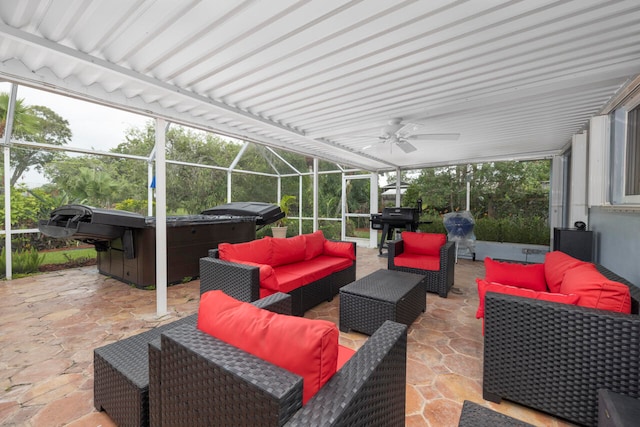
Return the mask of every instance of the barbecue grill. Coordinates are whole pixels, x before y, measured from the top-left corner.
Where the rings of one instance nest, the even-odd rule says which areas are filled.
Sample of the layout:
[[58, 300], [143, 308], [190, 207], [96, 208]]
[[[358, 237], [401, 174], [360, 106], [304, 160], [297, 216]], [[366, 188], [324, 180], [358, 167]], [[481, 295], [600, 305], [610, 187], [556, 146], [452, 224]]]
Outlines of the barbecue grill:
[[[97, 265], [99, 272], [140, 288], [156, 285], [155, 245], [155, 218], [124, 211], [102, 209], [84, 205], [66, 205], [52, 211], [48, 220], [40, 220], [38, 226], [41, 232], [50, 237], [80, 240], [94, 245], [97, 251]], [[254, 240], [256, 236], [256, 225], [259, 220], [261, 226], [277, 220], [281, 212], [279, 206], [260, 203], [233, 203], [205, 210], [201, 215], [167, 216], [167, 276], [169, 284], [182, 282], [186, 278], [195, 278], [199, 276], [199, 259], [207, 256], [209, 250], [223, 242], [236, 243]], [[207, 212], [218, 212], [215, 215]]]
[[395, 229], [404, 229], [408, 231], [415, 231], [420, 223], [419, 220], [420, 208], [396, 207], [386, 207], [381, 214], [372, 214], [370, 220], [372, 229], [378, 230], [382, 230], [379, 246], [379, 252], [381, 255], [385, 240], [392, 240]]

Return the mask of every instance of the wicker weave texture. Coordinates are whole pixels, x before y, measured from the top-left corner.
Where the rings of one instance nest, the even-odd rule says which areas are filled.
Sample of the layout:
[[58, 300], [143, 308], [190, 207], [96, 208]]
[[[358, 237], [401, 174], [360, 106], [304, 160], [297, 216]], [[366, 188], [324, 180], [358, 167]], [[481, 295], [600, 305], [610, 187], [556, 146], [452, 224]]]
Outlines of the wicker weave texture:
[[485, 330], [483, 392], [485, 399], [497, 402], [502, 398], [514, 401], [583, 425], [592, 426], [597, 425], [597, 390], [602, 388], [634, 397], [640, 397], [640, 318], [637, 314], [627, 315], [606, 311], [492, 293], [487, 293], [485, 304]]
[[271, 426], [280, 425], [301, 407], [302, 391], [302, 378], [297, 376], [212, 337], [188, 325], [165, 332], [162, 336], [161, 374], [162, 392], [162, 425], [167, 426], [208, 426], [212, 425], [231, 426]]
[[394, 260], [395, 256], [400, 255], [404, 250], [404, 246], [402, 238], [388, 243], [388, 269], [423, 275], [425, 276], [423, 283], [427, 292], [437, 293], [441, 297], [446, 298], [450, 289], [453, 287], [454, 282], [455, 260], [455, 242], [448, 242], [440, 248], [440, 268], [438, 271], [424, 270], [398, 266], [395, 265]]
[[404, 272], [384, 270], [379, 270], [340, 289], [340, 330], [347, 332], [352, 329], [370, 335], [374, 333], [386, 320], [390, 320], [409, 325], [426, 309], [426, 294], [422, 282], [423, 276]]
[[176, 321], [96, 349], [94, 351], [94, 405], [97, 410], [104, 410], [120, 426], [149, 426], [149, 380], [148, 343], [159, 337], [162, 332], [178, 325], [188, 323], [195, 324], [196, 316], [192, 315]]
[[470, 401], [465, 400], [464, 402], [458, 427], [535, 427], [532, 425], [497, 412]]

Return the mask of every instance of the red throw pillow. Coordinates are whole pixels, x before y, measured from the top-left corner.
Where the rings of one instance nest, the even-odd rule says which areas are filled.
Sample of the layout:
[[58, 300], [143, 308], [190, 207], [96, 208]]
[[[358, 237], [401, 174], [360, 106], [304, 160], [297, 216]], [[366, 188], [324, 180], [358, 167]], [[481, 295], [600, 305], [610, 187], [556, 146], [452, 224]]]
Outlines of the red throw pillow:
[[569, 294], [542, 292], [524, 288], [506, 285], [498, 283], [491, 283], [478, 278], [476, 281], [478, 286], [479, 304], [476, 314], [476, 318], [484, 318], [484, 305], [486, 292], [493, 292], [530, 298], [573, 305], [576, 305], [580, 299], [580, 296], [576, 294]]
[[218, 246], [218, 252], [219, 259], [228, 261], [233, 259], [234, 260], [248, 261], [260, 264], [266, 264], [271, 265], [271, 243], [274, 239], [269, 236], [265, 236], [264, 238], [243, 243], [220, 243]]
[[317, 230], [316, 232], [309, 234], [304, 234], [303, 237], [305, 241], [305, 261], [315, 258], [323, 254], [325, 238], [321, 230]]
[[290, 238], [280, 238], [272, 239], [272, 255], [270, 264], [274, 267], [291, 264], [305, 260], [305, 238], [301, 235]]
[[565, 274], [568, 270], [581, 265], [589, 264], [572, 257], [567, 254], [560, 251], [554, 251], [546, 254], [544, 263], [545, 271], [545, 276], [548, 288], [552, 292], [560, 292], [560, 288]]
[[323, 255], [339, 257], [355, 260], [356, 258], [355, 252], [353, 246], [352, 242], [338, 242], [327, 240], [324, 241]]
[[439, 256], [441, 247], [446, 243], [446, 235], [439, 233], [422, 233], [403, 231], [401, 235], [403, 242], [405, 252], [426, 255]]
[[235, 260], [228, 260], [229, 262], [233, 262], [251, 266], [258, 267], [259, 269], [259, 273], [260, 287], [277, 291], [279, 290], [279, 284], [277, 278], [273, 269], [270, 265], [254, 263], [249, 261]]
[[545, 272], [543, 264], [525, 264], [506, 262], [497, 262], [488, 257], [484, 260], [485, 266], [485, 281], [492, 282], [544, 292], [548, 290], [545, 279]]
[[564, 293], [573, 293], [581, 296], [578, 305], [588, 307], [630, 314], [631, 312], [631, 298], [629, 288], [624, 284], [610, 280], [600, 273], [593, 264], [586, 263], [582, 265], [571, 269], [566, 272], [560, 290]]
[[284, 369], [303, 377], [303, 405], [333, 376], [337, 369], [339, 332], [336, 325], [330, 321], [308, 319], [274, 313], [234, 299], [219, 291], [210, 291], [202, 294], [198, 314], [197, 328], [202, 331]]

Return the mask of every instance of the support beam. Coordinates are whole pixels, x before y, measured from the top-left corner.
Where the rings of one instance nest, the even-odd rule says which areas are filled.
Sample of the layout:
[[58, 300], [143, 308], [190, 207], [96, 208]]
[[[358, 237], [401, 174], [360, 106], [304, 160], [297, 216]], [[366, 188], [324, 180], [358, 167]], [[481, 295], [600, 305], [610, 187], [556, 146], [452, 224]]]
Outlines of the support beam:
[[168, 278], [167, 271], [167, 237], [166, 226], [167, 222], [166, 205], [166, 120], [157, 117], [155, 125], [156, 167], [156, 277], [156, 308], [158, 317], [167, 314], [167, 282]]
[[4, 150], [4, 189], [5, 203], [4, 203], [5, 217], [5, 276], [7, 280], [12, 280], [12, 254], [11, 235], [11, 187], [10, 144], [15, 112], [15, 105], [17, 97], [17, 85], [12, 83], [8, 105], [4, 137], [5, 141]]

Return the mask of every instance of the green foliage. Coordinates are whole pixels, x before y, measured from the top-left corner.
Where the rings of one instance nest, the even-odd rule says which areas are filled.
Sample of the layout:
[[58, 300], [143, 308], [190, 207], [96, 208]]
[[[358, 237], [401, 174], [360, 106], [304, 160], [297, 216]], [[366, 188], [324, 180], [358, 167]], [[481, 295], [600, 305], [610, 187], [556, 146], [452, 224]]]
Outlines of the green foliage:
[[42, 253], [43, 257], [42, 264], [63, 264], [72, 261], [82, 261], [88, 259], [96, 258], [97, 254], [95, 248], [85, 248], [81, 249], [73, 249], [57, 251], [46, 252]]
[[280, 210], [286, 215], [282, 219], [278, 220], [276, 226], [280, 226], [280, 227], [288, 225], [289, 221], [287, 219], [290, 213], [292, 207], [296, 201], [296, 197], [291, 195], [283, 195], [279, 203]]
[[115, 204], [114, 207], [115, 209], [138, 213], [142, 215], [146, 215], [148, 211], [147, 212], [148, 206], [148, 201], [146, 200], [130, 199], [126, 199], [122, 201]]
[[[44, 256], [40, 254], [34, 249], [23, 251], [17, 251], [12, 254], [12, 272], [17, 275], [22, 274], [28, 274], [37, 272], [39, 267], [42, 263]], [[5, 248], [0, 249], [0, 277], [6, 277], [6, 255]]]
[[550, 230], [546, 218], [536, 217], [532, 217], [514, 216], [500, 219], [485, 217], [476, 221], [474, 230], [477, 240], [503, 242], [549, 245], [550, 241]]

